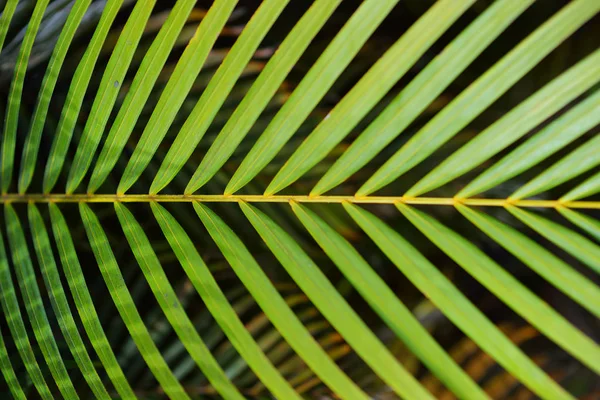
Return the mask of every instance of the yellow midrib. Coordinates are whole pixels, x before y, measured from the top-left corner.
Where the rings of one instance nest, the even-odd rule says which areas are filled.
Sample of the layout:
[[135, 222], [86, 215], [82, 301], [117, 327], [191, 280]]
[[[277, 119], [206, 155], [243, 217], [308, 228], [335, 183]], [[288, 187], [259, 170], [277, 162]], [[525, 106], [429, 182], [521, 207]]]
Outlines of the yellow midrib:
[[126, 194], [122, 195], [112, 194], [53, 194], [6, 194], [0, 195], [0, 203], [26, 203], [30, 202], [47, 203], [53, 202], [58, 203], [77, 203], [81, 202], [92, 203], [137, 202], [244, 202], [280, 202], [287, 203], [291, 202], [308, 203], [340, 203], [347, 202], [359, 204], [392, 204], [399, 203], [417, 205], [439, 205], [452, 206], [459, 204], [470, 206], [480, 206], [503, 207], [509, 205], [523, 207], [552, 208], [560, 207], [586, 209], [600, 209], [600, 201], [577, 201], [565, 202], [558, 200], [516, 200], [510, 199], [476, 198], [463, 199], [447, 197], [414, 197], [392, 196], [366, 196], [362, 197], [348, 196], [317, 196], [295, 195], [201, 195], [172, 195]]

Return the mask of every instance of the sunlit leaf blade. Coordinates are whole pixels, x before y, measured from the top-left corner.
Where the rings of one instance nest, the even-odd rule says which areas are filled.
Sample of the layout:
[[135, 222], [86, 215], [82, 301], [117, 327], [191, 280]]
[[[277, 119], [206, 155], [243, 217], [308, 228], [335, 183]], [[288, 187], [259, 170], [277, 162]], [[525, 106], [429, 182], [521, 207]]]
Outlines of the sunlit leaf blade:
[[149, 17], [157, 0], [138, 0], [125, 25], [113, 50], [103, 75], [88, 117], [74, 157], [73, 162], [70, 168], [66, 186], [66, 193], [73, 193], [76, 189], [87, 172], [102, 136], [118, 94]]
[[537, 243], [515, 229], [483, 213], [462, 205], [457, 205], [457, 209], [468, 219], [491, 238], [540, 275], [593, 314], [600, 318], [600, 290], [597, 285], [581, 274]]
[[55, 261], [50, 242], [41, 214], [34, 203], [28, 205], [28, 215], [31, 231], [33, 235], [33, 241], [39, 263], [52, 305], [65, 340], [84, 377], [90, 386], [96, 398], [111, 399], [94, 367], [79, 333], [71, 312], [61, 281]]
[[1, 190], [3, 194], [7, 192], [11, 183], [14, 165], [15, 151], [21, 101], [26, 72], [34, 41], [36, 36], [49, 0], [41, 0], [37, 1], [32, 15], [29, 20], [25, 36], [22, 42], [16, 63], [13, 78], [11, 82], [6, 112], [5, 116], [1, 151], [0, 156], [0, 168]]
[[[0, 370], [10, 391], [10, 392], [14, 399], [23, 400], [27, 399], [20, 384], [15, 374], [5, 343], [0, 331]], [[0, 264], [4, 261], [0, 260]]]
[[574, 224], [595, 238], [600, 243], [600, 221], [588, 216], [565, 207], [558, 207], [557, 210], [559, 212], [566, 218]]
[[77, 0], [73, 6], [59, 37], [49, 62], [39, 93], [37, 102], [23, 150], [18, 186], [19, 193], [25, 193], [30, 185], [36, 165], [41, 138], [45, 123], [52, 95], [56, 85], [61, 67], [76, 31], [87, 9], [92, 0]]
[[8, 239], [19, 285], [26, 309], [29, 316], [33, 331], [45, 360], [51, 372], [53, 378], [61, 393], [67, 398], [77, 399], [78, 397], [64, 364], [48, 319], [40, 292], [22, 227], [14, 208], [8, 204], [5, 208], [5, 214]]
[[294, 240], [289, 235], [262, 212], [242, 202], [242, 208], [248, 219], [273, 253], [292, 278], [320, 311], [330, 322], [356, 352], [398, 395], [408, 398], [431, 398], [430, 394], [398, 363], [385, 347], [347, 303], [319, 268]]
[[[509, 198], [514, 200], [530, 197], [555, 187], [595, 167], [600, 164], [600, 157], [597, 156], [600, 154], [600, 135], [597, 135], [591, 139], [548, 168], [515, 191]], [[569, 200], [566, 195], [561, 200], [566, 201], [575, 200], [579, 197], [572, 197], [571, 193]]]
[[344, 181], [366, 164], [399, 135], [490, 43], [519, 15], [531, 4], [532, 0], [521, 1], [501, 0], [494, 3], [462, 32], [416, 76], [356, 139], [325, 174], [311, 191], [311, 195], [320, 195]]
[[18, 0], [8, 0], [2, 11], [0, 15], [0, 52], [2, 51], [4, 42], [9, 28], [10, 27], [10, 23], [15, 12], [17, 6]]
[[153, 89], [155, 83], [195, 3], [195, 0], [181, 0], [176, 3], [170, 13], [143, 59], [117, 115], [103, 146], [91, 175], [87, 191], [92, 194], [101, 186], [117, 162]]
[[576, 0], [567, 5], [525, 39], [466, 89], [421, 129], [376, 172], [367, 181], [357, 192], [357, 196], [365, 196], [390, 183], [426, 158], [462, 129], [505, 92], [549, 53], [600, 10], [600, 2], [593, 0]]
[[446, 386], [460, 398], [483, 399], [489, 398], [473, 381], [452, 359], [446, 352], [430, 335], [410, 311], [394, 294], [386, 284], [354, 248], [351, 244], [313, 212], [298, 203], [292, 203], [292, 208], [297, 216], [309, 232], [325, 252], [344, 274], [356, 289], [396, 334], [427, 366]]
[[50, 151], [45, 169], [43, 184], [43, 193], [49, 193], [53, 189], [58, 179], [67, 155], [68, 149], [83, 101], [86, 92], [98, 57], [109, 30], [124, 0], [108, 0], [105, 6], [98, 24], [83, 56], [73, 76]]
[[290, 185], [326, 156], [384, 96], [429, 48], [472, 4], [474, 0], [443, 0], [436, 3], [410, 27], [392, 47], [362, 76], [360, 80], [295, 151], [273, 179], [265, 191], [265, 195], [271, 195]]
[[[436, 167], [406, 192], [406, 196], [415, 197], [439, 187], [457, 177], [469, 171], [518, 140], [528, 132], [592, 87], [600, 80], [600, 50], [598, 50], [553, 80], [475, 137]], [[596, 114], [600, 109], [596, 106]]]
[[144, 231], [135, 218], [127, 208], [119, 203], [115, 203], [116, 212], [131, 249], [147, 280], [158, 302], [178, 336], [194, 360], [218, 392], [225, 398], [242, 400], [243, 398], [227, 377], [199, 335], [194, 326], [186, 314], [157, 257]]
[[[560, 200], [565, 202], [578, 200], [579, 199], [594, 195], [600, 191], [600, 170], [563, 196]], [[593, 152], [596, 156], [596, 160], [594, 163], [594, 167], [600, 163], [600, 158], [598, 156], [600, 149], [600, 136], [599, 134], [593, 144], [588, 142], [589, 150]]]
[[138, 312], [137, 308], [125, 283], [107, 238], [96, 215], [85, 203], [80, 203], [79, 208], [86, 232], [103, 277], [112, 298], [132, 338], [150, 369], [166, 394], [172, 399], [190, 399], [169, 368], [153, 341]]
[[[201, 220], [231, 266], [275, 327], [289, 344], [316, 374], [340, 397], [346, 399], [368, 399], [367, 395], [360, 390], [335, 364], [317, 343], [286, 303], [267, 276], [261, 269], [243, 243], [227, 225], [213, 212], [206, 206], [195, 202], [194, 207]], [[242, 204], [242, 209], [247, 213], [252, 212], [248, 205]]]
[[551, 221], [538, 215], [513, 206], [506, 206], [508, 211], [524, 223], [541, 235], [579, 260], [586, 264], [599, 274], [600, 272], [600, 246], [599, 246], [583, 236], [561, 225]]
[[155, 194], [165, 187], [177, 174], [187, 161], [193, 152], [213, 120], [264, 37], [290, 0], [264, 0], [248, 23], [214, 75], [176, 137], [164, 159], [151, 185], [150, 193]]
[[[8, 261], [4, 245], [4, 240], [0, 229], [0, 300], [2, 307], [3, 314], [12, 335], [13, 340], [27, 372], [29, 377], [33, 383], [41, 398], [45, 400], [52, 399], [53, 397], [47, 385], [34, 355], [22, 317], [19, 306], [9, 267]], [[14, 397], [20, 397], [14, 393], [18, 388], [5, 376], [11, 372], [3, 365], [2, 370], [3, 374], [10, 385]], [[16, 361], [16, 355], [11, 354], [11, 358]]]
[[539, 162], [578, 138], [600, 123], [600, 90], [581, 102], [555, 121], [530, 138], [491, 167], [487, 169], [460, 191], [455, 197], [464, 198], [469, 197], [498, 185], [522, 172], [532, 167]]
[[344, 207], [356, 222], [386, 255], [418, 289], [424, 293], [444, 314], [486, 352], [508, 371], [519, 378], [523, 383], [542, 398], [557, 399], [573, 399], [568, 393], [549, 377], [503, 334], [462, 294], [460, 290], [421, 254], [400, 235], [373, 215], [357, 206], [349, 203], [344, 203]]
[[151, 203], [153, 213], [169, 243], [191, 282], [203, 300], [210, 312], [236, 349], [257, 376], [277, 398], [288, 399], [301, 399], [270, 362], [242, 323], [218, 285], [187, 234], [176, 220], [161, 206], [157, 203]]
[[200, 24], [194, 36], [189, 42], [179, 60], [143, 132], [119, 182], [118, 193], [125, 193], [137, 180], [151, 160], [175, 117], [177, 112], [186, 98], [220, 32], [231, 14], [238, 0], [216, 0]]
[[120, 367], [110, 346], [98, 317], [79, 262], [69, 228], [57, 204], [49, 203], [53, 234], [63, 269], [76, 307], [88, 337], [108, 375], [120, 396], [125, 399], [134, 399], [135, 396]]
[[373, 32], [399, 0], [365, 0], [336, 36], [302, 80], [298, 86], [246, 156], [226, 187], [225, 193], [230, 194], [235, 192], [245, 185], [271, 161], [296, 131], [305, 119], [316, 106]]
[[[587, 366], [596, 373], [600, 373], [600, 366], [597, 362], [600, 357], [600, 347], [576, 328], [567, 320], [496, 263], [475, 245], [426, 214], [406, 205], [398, 205], [397, 208], [431, 241], [484, 286], [540, 331]], [[593, 285], [588, 285], [577, 288], [581, 290], [590, 289]]]
[[189, 182], [185, 190], [186, 195], [193, 193], [206, 183], [223, 165], [233, 153], [260, 115], [287, 75], [341, 1], [342, 0], [316, 0], [293, 28], [280, 45], [239, 105], [229, 119], [213, 143]]

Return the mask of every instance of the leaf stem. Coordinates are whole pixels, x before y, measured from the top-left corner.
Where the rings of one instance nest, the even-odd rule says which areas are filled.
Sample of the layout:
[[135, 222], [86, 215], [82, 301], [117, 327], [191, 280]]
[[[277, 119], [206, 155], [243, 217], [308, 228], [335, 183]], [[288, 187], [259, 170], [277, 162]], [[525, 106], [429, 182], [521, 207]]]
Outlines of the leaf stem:
[[486, 198], [471, 198], [465, 199], [445, 197], [416, 197], [394, 196], [366, 196], [362, 197], [348, 196], [317, 196], [295, 195], [205, 195], [129, 194], [120, 195], [116, 194], [16, 194], [11, 193], [0, 195], [0, 203], [104, 203], [127, 202], [260, 202], [281, 202], [286, 203], [290, 202], [307, 203], [340, 203], [347, 202], [357, 204], [394, 204], [398, 203], [416, 205], [439, 205], [452, 206], [459, 204], [470, 206], [502, 207], [510, 205], [520, 207], [539, 208], [556, 208], [560, 207], [586, 209], [600, 209], [600, 201], [579, 201], [563, 202], [559, 200], [521, 200]]

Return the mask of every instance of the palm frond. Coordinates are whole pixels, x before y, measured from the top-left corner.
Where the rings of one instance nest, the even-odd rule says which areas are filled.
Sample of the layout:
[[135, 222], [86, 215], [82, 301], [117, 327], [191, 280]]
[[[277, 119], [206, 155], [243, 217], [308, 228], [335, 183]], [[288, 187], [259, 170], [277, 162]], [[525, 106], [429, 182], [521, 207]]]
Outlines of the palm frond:
[[199, 398], [435, 398], [593, 398], [599, 393], [600, 241], [600, 171], [600, 55], [597, 24], [600, 3], [596, 0], [562, 2], [445, 0], [433, 1], [365, 0], [359, 3], [337, 0], [240, 2], [233, 0], [159, 2], [155, 0], [0, 1], [0, 71], [9, 71], [0, 82], [0, 109], [4, 111], [0, 155], [2, 218], [0, 237], [0, 369], [6, 383], [0, 390], [16, 398]]

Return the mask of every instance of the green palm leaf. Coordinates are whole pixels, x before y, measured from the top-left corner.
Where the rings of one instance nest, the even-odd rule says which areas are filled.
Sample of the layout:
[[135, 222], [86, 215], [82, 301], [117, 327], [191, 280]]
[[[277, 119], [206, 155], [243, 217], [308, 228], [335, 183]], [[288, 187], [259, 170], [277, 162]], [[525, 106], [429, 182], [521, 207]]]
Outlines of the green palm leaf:
[[84, 344], [79, 334], [69, 306], [68, 301], [63, 288], [51, 248], [50, 241], [43, 220], [39, 211], [35, 205], [31, 204], [28, 208], [28, 212], [31, 231], [34, 232], [34, 244], [38, 259], [54, 310], [58, 317], [58, 322], [64, 334], [67, 343], [83, 375], [97, 398], [107, 399], [111, 398], [102, 383], [90, 359]]
[[67, 398], [78, 398], [61, 356], [46, 313], [40, 291], [36, 281], [32, 260], [29, 254], [23, 230], [18, 217], [12, 206], [6, 205], [5, 210], [6, 220], [6, 227], [12, 256], [13, 264], [17, 266], [16, 273], [20, 288], [23, 295], [27, 313], [31, 322], [33, 333], [39, 343], [43, 356], [60, 391]]
[[398, 0], [366, 0], [338, 34], [308, 73], [253, 147], [227, 185], [225, 193], [230, 194], [235, 192], [251, 180], [274, 157], [317, 104], [329, 88], [359, 50], [361, 46], [382, 21]]
[[74, 4], [60, 36], [48, 66], [40, 92], [39, 99], [33, 117], [29, 132], [24, 146], [18, 188], [20, 194], [26, 192], [33, 176], [36, 164], [42, 133], [50, 104], [52, 93], [57, 82], [60, 68], [65, 59], [69, 46], [74, 38], [75, 32], [91, 2], [90, 0], [81, 0]]
[[509, 274], [490, 259], [474, 245], [430, 217], [405, 205], [398, 205], [399, 210], [426, 236], [456, 262], [516, 312], [523, 316], [548, 337], [570, 352], [580, 360], [594, 370], [598, 368], [593, 360], [600, 357], [600, 348], [590, 339], [584, 335], [565, 320]]
[[124, 0], [108, 0], [97, 27], [86, 51], [74, 74], [61, 115], [46, 165], [43, 184], [43, 191], [48, 194], [54, 187], [64, 164], [64, 162], [82, 104], [88, 86], [103, 43], [114, 20]]
[[19, 55], [15, 69], [15, 74], [11, 84], [7, 109], [5, 119], [1, 152], [2, 157], [0, 161], [0, 176], [2, 180], [2, 194], [7, 193], [12, 177], [14, 159], [15, 153], [19, 111], [26, 71], [28, 62], [36, 35], [40, 25], [49, 0], [43, 0], [37, 2], [32, 16], [28, 25], [26, 34], [20, 49]]
[[224, 397], [242, 399], [241, 395], [237, 391], [220, 368], [198, 335], [171, 287], [149, 242], [142, 229], [133, 216], [125, 207], [117, 203], [115, 205], [117, 214], [136, 259], [142, 268], [157, 299], [172, 325], [191, 355], [216, 388]]
[[597, 272], [600, 272], [600, 246], [592, 242], [581, 235], [533, 213], [522, 210], [515, 207], [509, 207], [508, 210], [523, 222], [556, 245], [562, 248], [581, 260]]
[[150, 161], [172, 122], [179, 108], [185, 99], [209, 52], [220, 31], [234, 8], [236, 0], [222, 0], [216, 2], [203, 20], [191, 41], [186, 48], [170, 78], [134, 151], [120, 180], [118, 192], [123, 194], [134, 184]]
[[164, 208], [157, 204], [153, 204], [153, 211], [165, 235], [195, 288], [206, 303], [209, 309], [237, 349], [259, 377], [264, 379], [265, 384], [275, 395], [290, 398], [298, 397], [268, 360], [241, 323], [225, 297], [222, 293], [194, 247], [193, 243], [183, 229]]
[[120, 272], [107, 238], [104, 233], [97, 217], [87, 205], [81, 203], [80, 210], [86, 231], [95, 256], [96, 257], [111, 296], [115, 299], [115, 303], [125, 324], [144, 359], [164, 390], [172, 399], [184, 399], [189, 398], [171, 371], [156, 347], [136, 308], [135, 304]]
[[138, 1], [114, 48], [98, 89], [97, 94], [79, 142], [69, 174], [66, 186], [66, 193], [73, 193], [83, 178], [88, 169], [109, 117], [112, 106], [116, 100], [119, 91], [119, 87], [125, 75], [152, 9], [156, 1], [152, 0]]
[[267, 217], [248, 207], [245, 211], [246, 215], [264, 241], [291, 276], [324, 315], [365, 361], [389, 385], [401, 396], [413, 398], [429, 397], [428, 393], [404, 371], [401, 365], [397, 364], [393, 358], [372, 334], [359, 318], [344, 301], [324, 275], [321, 274], [319, 269], [291, 238]]
[[596, 240], [600, 242], [600, 222], [580, 213], [574, 211], [560, 206], [557, 210], [566, 218], [576, 225], [593, 236]]
[[531, 4], [526, 1], [518, 2], [510, 1], [498, 1], [484, 13], [456, 38], [422, 71], [364, 131], [325, 174], [310, 193], [319, 195], [344, 181], [373, 158], [407, 127], [463, 70], [522, 12]]
[[374, 216], [356, 206], [345, 203], [344, 206], [355, 221], [404, 274], [438, 306], [451, 319], [483, 348], [504, 366], [508, 370], [517, 375], [534, 391], [543, 397], [554, 398], [571, 398], [567, 394], [529, 360], [525, 357], [523, 353], [502, 335], [452, 283], [448, 280], [413, 247], [401, 236]]
[[213, 143], [194, 174], [186, 188], [186, 194], [191, 194], [200, 188], [213, 176], [232, 154], [266, 106], [268, 102], [284, 79], [331, 14], [339, 4], [340, 0], [321, 0], [315, 2], [280, 45], [278, 53], [273, 56], [226, 124]]
[[[20, 355], [32, 381], [40, 396], [44, 399], [51, 399], [52, 396], [36, 360], [23, 321], [9, 267], [6, 253], [3, 242], [0, 248], [0, 258], [1, 278], [0, 276], [2, 308], [6, 318], [17, 348]], [[3, 375], [11, 375], [8, 363], [3, 363], [2, 369]], [[14, 382], [10, 387], [14, 389]]]
[[292, 207], [298, 217], [327, 254], [345, 274], [353, 285], [374, 308], [411, 350], [415, 352], [428, 366], [457, 396], [477, 398], [484, 398], [488, 397], [464, 373], [434, 340], [430, 338], [429, 334], [397, 298], [351, 245], [340, 235], [315, 214], [300, 204], [293, 203]]
[[133, 399], [135, 396], [120, 367], [106, 337], [105, 332], [101, 325], [87, 286], [85, 280], [67, 224], [63, 215], [56, 204], [49, 204], [53, 233], [67, 281], [80, 317], [90, 341], [119, 395], [126, 399]]
[[302, 325], [293, 315], [261, 269], [240, 240], [223, 222], [220, 218], [206, 207], [198, 203], [193, 204], [198, 215], [232, 267], [258, 303], [262, 307], [277, 329], [305, 359], [307, 363], [336, 393], [345, 398], [366, 398], [365, 394], [360, 391], [330, 360], [324, 352], [316, 344]]
[[597, 398], [600, 351], [595, 327], [600, 317], [599, 127], [600, 99], [599, 1], [591, 0], [565, 2], [443, 0], [283, 1], [240, 2], [233, 0], [158, 2], [154, 0], [92, 0], [22, 1], [0, 1], [0, 107], [5, 111], [1, 126], [0, 175], [3, 231], [0, 235], [0, 395], [15, 398], [284, 398], [465, 398]]
[[467, 89], [418, 133], [400, 150], [385, 163], [356, 193], [362, 195], [370, 194], [398, 177], [424, 159], [451, 138], [512, 85], [546, 55], [574, 31], [600, 10], [600, 5], [594, 1], [581, 0], [571, 3], [529, 36]]

